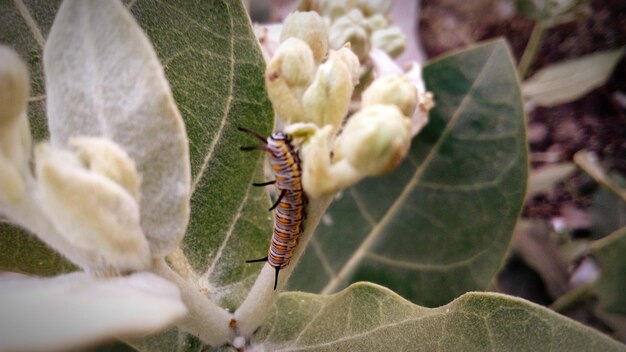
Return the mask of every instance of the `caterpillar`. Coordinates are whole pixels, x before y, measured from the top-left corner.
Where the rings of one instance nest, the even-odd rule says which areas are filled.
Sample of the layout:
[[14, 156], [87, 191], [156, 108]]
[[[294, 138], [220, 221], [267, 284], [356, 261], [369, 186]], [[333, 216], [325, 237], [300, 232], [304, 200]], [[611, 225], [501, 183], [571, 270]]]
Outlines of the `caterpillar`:
[[241, 147], [241, 150], [262, 150], [268, 153], [269, 163], [275, 175], [275, 180], [261, 183], [253, 183], [254, 186], [260, 186], [275, 185], [279, 193], [278, 197], [269, 210], [274, 210], [274, 222], [270, 248], [267, 256], [263, 258], [245, 261], [248, 263], [268, 261], [271, 266], [275, 268], [275, 275], [274, 290], [276, 290], [279, 271], [288, 265], [298, 242], [299, 235], [303, 232], [303, 222], [306, 216], [305, 209], [307, 198], [302, 187], [301, 176], [302, 175], [299, 155], [292, 145], [290, 135], [280, 132], [274, 132], [267, 139], [250, 129], [239, 127], [238, 129], [252, 136], [261, 141], [264, 145]]

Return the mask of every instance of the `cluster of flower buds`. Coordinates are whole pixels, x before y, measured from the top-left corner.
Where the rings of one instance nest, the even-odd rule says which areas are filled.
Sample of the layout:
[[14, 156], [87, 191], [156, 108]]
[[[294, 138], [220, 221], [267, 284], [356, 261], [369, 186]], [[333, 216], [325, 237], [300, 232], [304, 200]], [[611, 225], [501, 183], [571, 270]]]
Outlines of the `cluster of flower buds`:
[[41, 143], [35, 147], [34, 174], [29, 166], [32, 152], [31, 137], [26, 111], [29, 89], [29, 79], [27, 69], [17, 54], [7, 47], [0, 46], [0, 190], [0, 212], [10, 220], [30, 230], [51, 246], [85, 269], [97, 272], [112, 272], [147, 269], [150, 264], [150, 253], [148, 243], [140, 226], [140, 216], [138, 203], [140, 179], [134, 163], [121, 147], [107, 139], [95, 137], [81, 137], [70, 140], [67, 147]]
[[324, 17], [329, 26], [329, 44], [332, 49], [339, 49], [349, 42], [353, 50], [362, 64], [367, 60], [371, 48], [376, 48], [382, 50], [392, 57], [400, 55], [406, 49], [406, 36], [399, 27], [391, 25], [388, 15], [392, 0], [310, 0], [301, 2], [300, 11], [314, 11]]
[[[265, 78], [269, 97], [280, 120], [278, 127], [283, 129], [294, 138], [294, 142], [300, 147], [303, 173], [303, 188], [313, 198], [334, 193], [357, 182], [365, 177], [380, 175], [395, 168], [408, 152], [411, 139], [415, 133], [411, 119], [418, 110], [424, 116], [433, 105], [423, 105], [419, 98], [425, 95], [423, 84], [417, 84], [404, 75], [387, 75], [376, 80], [362, 93], [359, 107], [349, 115], [354, 88], [359, 82], [359, 61], [350, 43], [335, 50], [329, 48], [329, 31], [326, 21], [314, 11], [291, 13], [285, 20], [281, 36], [281, 43], [268, 64]], [[371, 8], [367, 14], [375, 13]]]

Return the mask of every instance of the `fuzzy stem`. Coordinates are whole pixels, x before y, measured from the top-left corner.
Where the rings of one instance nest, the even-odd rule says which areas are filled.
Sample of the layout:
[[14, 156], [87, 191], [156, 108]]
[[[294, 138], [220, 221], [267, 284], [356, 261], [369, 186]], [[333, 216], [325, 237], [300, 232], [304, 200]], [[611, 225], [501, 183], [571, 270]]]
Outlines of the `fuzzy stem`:
[[534, 61], [539, 50], [541, 45], [541, 42], [545, 33], [546, 27], [542, 22], [538, 21], [535, 24], [523, 54], [518, 65], [518, 73], [520, 80], [524, 79], [526, 75], [528, 70]]
[[187, 316], [177, 323], [178, 326], [187, 332], [198, 337], [205, 343], [215, 347], [220, 346], [231, 340], [232, 334], [229, 324], [232, 318], [232, 314], [213, 303], [200, 292], [199, 288], [183, 278], [177, 273], [171, 269], [163, 259], [158, 259], [154, 261], [153, 272], [166, 279], [174, 283], [179, 287], [183, 301], [186, 305], [189, 311]]
[[281, 291], [297, 264], [320, 221], [323, 215], [333, 199], [334, 195], [330, 195], [311, 200], [307, 208], [308, 217], [304, 224], [304, 230], [300, 237], [292, 258], [289, 265], [280, 270], [279, 278], [276, 291], [273, 288], [275, 269], [266, 263], [250, 291], [244, 301], [234, 314], [235, 318], [238, 323], [238, 334], [245, 337], [250, 337], [254, 332], [264, 321], [271, 308], [278, 297], [278, 293]]

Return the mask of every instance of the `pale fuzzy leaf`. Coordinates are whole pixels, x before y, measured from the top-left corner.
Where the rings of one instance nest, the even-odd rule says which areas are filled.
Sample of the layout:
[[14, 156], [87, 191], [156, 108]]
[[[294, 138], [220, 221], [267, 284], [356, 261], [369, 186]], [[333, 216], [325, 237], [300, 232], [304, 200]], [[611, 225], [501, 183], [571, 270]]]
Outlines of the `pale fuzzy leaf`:
[[183, 317], [188, 312], [181, 301], [177, 286], [153, 274], [139, 273], [127, 277], [97, 278], [84, 273], [75, 273], [48, 279], [19, 276], [0, 277], [0, 351], [50, 351], [70, 348], [110, 338], [124, 336], [139, 336], [157, 332]]
[[135, 162], [142, 178], [141, 191], [141, 222], [154, 256], [165, 256], [176, 246], [183, 235], [188, 222], [189, 210], [190, 175], [189, 155], [185, 128], [160, 64], [148, 39], [127, 10], [118, 1], [92, 1], [66, 0], [59, 10], [44, 49], [48, 118], [52, 142], [64, 146], [72, 136], [100, 136], [109, 138], [121, 146]]
[[554, 188], [558, 183], [562, 181], [572, 173], [575, 171], [576, 167], [573, 163], [566, 162], [564, 163], [554, 164], [543, 167], [532, 171], [529, 176], [526, 198], [529, 199], [540, 193], [547, 192]]
[[565, 61], [551, 65], [541, 70], [522, 83], [522, 93], [526, 99], [540, 106], [549, 107], [576, 100], [596, 88], [604, 84], [611, 74], [615, 66], [620, 60], [624, 53], [624, 49], [615, 50], [591, 54], [583, 57]]
[[503, 41], [493, 41], [435, 60], [423, 69], [427, 88], [434, 93], [437, 104], [430, 112], [430, 123], [413, 139], [411, 148], [404, 162], [390, 174], [365, 180], [342, 193], [331, 206], [290, 282], [290, 288], [314, 292], [333, 293], [355, 281], [373, 281], [386, 286], [417, 303], [428, 306], [439, 306], [467, 291], [485, 289], [499, 268], [508, 246], [523, 200], [527, 175], [527, 159], [523, 109], [515, 69], [509, 50]]
[[463, 295], [447, 305], [432, 309], [416, 306], [387, 289], [369, 283], [358, 283], [335, 295], [324, 296], [302, 293], [288, 293], [281, 296], [267, 321], [251, 341], [251, 351], [445, 351], [623, 351], [623, 345], [602, 334], [540, 306], [518, 298], [499, 294], [471, 292]]
[[582, 169], [603, 186], [608, 188], [624, 201], [626, 201], [626, 189], [623, 188], [609, 177], [604, 169], [598, 160], [596, 155], [585, 150], [579, 150], [574, 156], [574, 162]]

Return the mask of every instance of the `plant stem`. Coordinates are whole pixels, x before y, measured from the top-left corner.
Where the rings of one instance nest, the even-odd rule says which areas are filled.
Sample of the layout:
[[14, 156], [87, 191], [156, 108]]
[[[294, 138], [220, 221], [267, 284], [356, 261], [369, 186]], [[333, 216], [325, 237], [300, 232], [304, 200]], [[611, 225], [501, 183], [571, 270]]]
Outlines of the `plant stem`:
[[159, 259], [154, 262], [153, 272], [166, 279], [174, 283], [179, 287], [182, 298], [190, 313], [183, 319], [176, 324], [182, 329], [198, 337], [205, 343], [215, 347], [220, 346], [231, 340], [232, 336], [232, 331], [229, 325], [233, 315], [222, 308], [214, 304], [200, 292], [199, 288], [183, 278], [177, 273], [171, 269], [163, 259]]
[[525, 49], [523, 54], [518, 65], [518, 73], [520, 80], [524, 79], [528, 70], [534, 61], [541, 45], [542, 40], [545, 33], [546, 27], [541, 21], [537, 21], [534, 26], [532, 32]]
[[587, 284], [571, 290], [560, 297], [553, 302], [553, 303], [548, 307], [556, 312], [561, 312], [570, 307], [580, 302], [585, 300], [592, 294], [591, 285]]
[[330, 195], [315, 199], [310, 200], [307, 210], [307, 218], [304, 224], [304, 230], [299, 239], [298, 244], [294, 252], [289, 265], [280, 270], [279, 278], [276, 290], [273, 289], [275, 269], [266, 263], [250, 291], [244, 301], [234, 314], [238, 327], [238, 334], [247, 338], [263, 323], [278, 296], [297, 264], [322, 217], [335, 195]]

